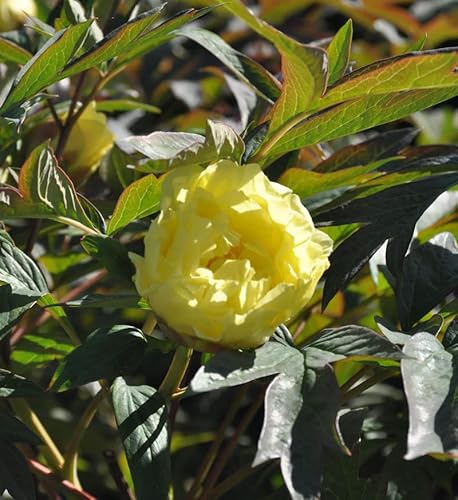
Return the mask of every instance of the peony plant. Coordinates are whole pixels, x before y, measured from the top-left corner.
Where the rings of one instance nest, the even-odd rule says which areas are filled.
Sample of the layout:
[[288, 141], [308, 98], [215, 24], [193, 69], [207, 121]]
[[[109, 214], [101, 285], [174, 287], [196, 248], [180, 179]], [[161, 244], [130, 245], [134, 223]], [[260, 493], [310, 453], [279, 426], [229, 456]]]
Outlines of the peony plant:
[[205, 1], [205, 9], [134, 1], [76, 0], [0, 1], [0, 492], [15, 499], [104, 498], [151, 500], [270, 499], [453, 499], [457, 450], [456, 413], [458, 324], [456, 294], [458, 289], [456, 193], [458, 148], [455, 143], [458, 50], [448, 45], [457, 38], [454, 2], [278, 2]]

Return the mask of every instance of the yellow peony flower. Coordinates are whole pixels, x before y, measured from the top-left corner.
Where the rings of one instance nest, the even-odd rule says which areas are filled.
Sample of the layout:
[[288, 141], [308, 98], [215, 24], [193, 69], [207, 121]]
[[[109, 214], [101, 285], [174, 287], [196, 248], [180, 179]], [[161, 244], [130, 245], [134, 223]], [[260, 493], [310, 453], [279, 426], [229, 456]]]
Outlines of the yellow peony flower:
[[147, 299], [158, 320], [185, 344], [204, 350], [219, 348], [254, 348], [267, 341], [278, 325], [295, 317], [311, 297], [320, 278], [329, 265], [328, 257], [332, 249], [332, 240], [324, 233], [314, 227], [311, 217], [297, 196], [288, 188], [270, 181], [256, 164], [240, 166], [230, 160], [221, 160], [204, 169], [198, 166], [177, 168], [166, 176], [163, 186], [160, 215], [153, 221], [145, 238], [145, 256], [130, 255], [137, 271], [134, 280], [139, 294]]
[[92, 102], [84, 111], [71, 130], [64, 151], [63, 158], [66, 171], [72, 179], [79, 183], [91, 174], [98, 166], [100, 161], [113, 145], [114, 138], [106, 123], [106, 116], [102, 113], [96, 112], [95, 102]]
[[37, 16], [37, 8], [35, 2], [32, 0], [0, 0], [0, 32], [4, 32], [14, 30], [21, 26], [27, 18], [27, 15], [32, 16]]

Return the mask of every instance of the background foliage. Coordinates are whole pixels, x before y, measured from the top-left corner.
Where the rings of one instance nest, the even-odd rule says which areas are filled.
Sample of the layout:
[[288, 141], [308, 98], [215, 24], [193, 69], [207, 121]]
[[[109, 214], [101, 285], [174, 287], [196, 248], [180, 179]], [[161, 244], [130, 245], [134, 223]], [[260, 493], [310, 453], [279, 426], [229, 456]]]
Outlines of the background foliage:
[[[176, 499], [256, 498], [393, 499], [452, 499], [456, 493], [458, 337], [457, 307], [458, 267], [456, 191], [458, 180], [457, 50], [451, 47], [458, 36], [458, 9], [454, 1], [328, 0], [261, 0], [249, 10], [237, 0], [219, 3], [208, 0], [186, 2], [68, 0], [37, 3], [37, 14], [0, 36], [0, 215], [4, 223], [0, 236], [0, 492], [7, 490], [14, 499], [52, 498], [163, 499], [173, 490]], [[217, 157], [261, 164], [270, 178], [291, 188], [335, 242], [331, 266], [311, 302], [291, 325], [279, 326], [270, 342], [255, 350], [194, 354], [182, 384], [186, 391], [166, 390], [163, 380], [177, 347], [153, 324], [147, 304], [135, 293], [128, 251], [142, 253], [142, 236], [159, 208], [162, 173], [183, 165], [212, 163]]]

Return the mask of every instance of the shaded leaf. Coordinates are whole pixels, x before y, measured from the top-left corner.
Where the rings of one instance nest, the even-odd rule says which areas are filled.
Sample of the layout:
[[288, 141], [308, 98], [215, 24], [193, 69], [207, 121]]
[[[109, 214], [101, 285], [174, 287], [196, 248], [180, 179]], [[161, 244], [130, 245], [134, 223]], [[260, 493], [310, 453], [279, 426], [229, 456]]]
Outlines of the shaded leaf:
[[155, 389], [149, 386], [130, 386], [120, 377], [115, 380], [112, 388], [113, 398], [113, 405], [118, 427], [124, 447], [135, 487], [136, 497], [140, 500], [149, 500], [153, 498], [159, 500], [167, 500], [171, 478], [171, 471], [169, 449], [168, 413], [166, 403]]
[[343, 76], [347, 68], [349, 62], [353, 32], [352, 20], [350, 18], [338, 31], [331, 41], [327, 48], [328, 60], [328, 85], [332, 85]]
[[416, 334], [405, 344], [404, 351], [407, 357], [401, 361], [401, 369], [405, 391], [409, 407], [409, 428], [406, 459], [411, 460], [426, 454], [432, 453], [449, 454], [457, 459], [458, 455], [458, 441], [456, 433], [456, 428], [458, 416], [458, 408], [455, 396], [458, 378], [457, 360], [451, 353], [447, 352], [439, 341], [429, 333], [421, 332]]
[[63, 305], [67, 307], [88, 308], [114, 308], [118, 309], [125, 308], [134, 308], [151, 309], [144, 299], [140, 299], [137, 294], [133, 295], [108, 295], [92, 294], [84, 296], [80, 299], [67, 302]]
[[33, 306], [35, 302], [35, 298], [28, 295], [24, 295], [13, 292], [11, 286], [7, 284], [7, 285], [0, 286], [0, 339], [2, 339], [10, 330], [22, 315], [26, 311]]
[[36, 496], [34, 480], [30, 471], [27, 463], [21, 452], [13, 445], [7, 442], [0, 440], [0, 494], [2, 494], [6, 489], [14, 500], [35, 500]]
[[81, 244], [88, 254], [92, 256], [100, 262], [112, 274], [122, 278], [131, 283], [132, 277], [135, 273], [135, 269], [133, 263], [129, 258], [127, 248], [118, 241], [112, 238], [103, 236], [97, 236], [87, 235], [81, 240]]
[[302, 348], [307, 360], [307, 351], [311, 348], [319, 350], [330, 354], [330, 361], [335, 361], [346, 357], [350, 357], [359, 359], [365, 358], [401, 360], [402, 354], [398, 347], [382, 336], [365, 327], [354, 325], [348, 325], [337, 328], [324, 329]]
[[141, 363], [143, 353], [148, 343], [140, 329], [120, 324], [110, 328], [101, 328], [96, 330], [85, 340], [83, 344], [75, 349], [62, 360], [55, 374], [52, 389], [56, 391], [68, 390], [73, 387], [80, 386], [102, 378], [113, 378], [128, 370], [130, 371]]
[[210, 52], [224, 64], [242, 81], [255, 90], [257, 94], [268, 100], [273, 101], [280, 95], [280, 85], [276, 79], [261, 65], [244, 54], [234, 49], [215, 33], [201, 28], [186, 28], [177, 32], [197, 43]]
[[396, 260], [392, 259], [392, 265], [398, 265], [404, 256], [410, 241], [416, 221], [437, 196], [458, 182], [458, 174], [447, 174], [428, 178], [386, 189], [373, 195], [353, 200], [327, 212], [319, 214], [315, 217], [315, 222], [325, 225], [346, 224], [357, 222], [367, 224], [348, 238], [336, 248], [330, 258], [331, 266], [327, 273], [323, 301], [324, 305], [356, 275], [385, 240], [399, 238], [402, 243], [398, 245]]
[[414, 322], [418, 320], [444, 299], [458, 287], [458, 248], [456, 240], [451, 233], [439, 233], [428, 242], [411, 250], [404, 260], [400, 278], [396, 285], [396, 300], [399, 318], [404, 329], [408, 329]]
[[41, 395], [43, 391], [39, 386], [23, 377], [15, 374], [8, 370], [0, 369], [0, 397], [25, 397]]
[[328, 446], [333, 448], [332, 432], [339, 404], [339, 391], [334, 375], [329, 367], [317, 371], [306, 368], [303, 362], [295, 364], [294, 374], [279, 374], [267, 389], [265, 400], [265, 415], [257, 452], [253, 465], [260, 464], [270, 459], [280, 458], [282, 475], [293, 500], [318, 498], [320, 490], [324, 448]]
[[27, 63], [26, 63], [18, 74], [10, 91], [0, 111], [3, 113], [20, 104], [63, 77], [61, 73], [64, 67], [81, 45], [87, 33], [92, 21], [90, 20], [57, 32]]
[[303, 358], [300, 352], [293, 348], [278, 342], [270, 341], [254, 351], [228, 351], [215, 354], [206, 364], [199, 369], [189, 384], [188, 393], [192, 394], [206, 392], [239, 385], [258, 379], [270, 376], [290, 368], [292, 360]]
[[20, 442], [24, 442], [37, 445], [42, 443], [41, 439], [35, 434], [24, 424], [18, 419], [14, 417], [6, 415], [0, 415], [0, 441], [4, 441], [12, 443]]
[[121, 193], [109, 222], [108, 227], [108, 234], [112, 234], [136, 219], [142, 218], [152, 214], [159, 210], [160, 206], [160, 197], [161, 193], [160, 184], [154, 174], [150, 174], [132, 183]]
[[358, 144], [346, 146], [340, 149], [328, 158], [320, 163], [314, 168], [314, 172], [326, 173], [335, 171], [349, 167], [368, 164], [384, 158], [388, 158], [394, 156], [411, 143], [418, 134], [417, 130], [409, 127], [386, 131]]
[[35, 262], [17, 247], [6, 232], [0, 230], [0, 281], [10, 285], [12, 292], [18, 295], [23, 295], [37, 298], [48, 292], [48, 288], [45, 280], [41, 272]]

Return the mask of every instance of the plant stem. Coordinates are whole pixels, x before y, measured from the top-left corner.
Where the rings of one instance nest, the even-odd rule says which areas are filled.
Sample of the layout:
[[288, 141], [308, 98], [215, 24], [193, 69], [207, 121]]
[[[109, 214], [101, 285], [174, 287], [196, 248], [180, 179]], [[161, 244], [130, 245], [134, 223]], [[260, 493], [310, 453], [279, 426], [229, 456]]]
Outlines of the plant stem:
[[145, 335], [151, 335], [153, 332], [156, 326], [157, 322], [155, 315], [151, 312], [149, 312], [143, 325], [142, 330]]
[[341, 400], [342, 403], [345, 403], [352, 399], [371, 387], [394, 375], [394, 371], [390, 370], [388, 372], [385, 370], [376, 373], [354, 388], [348, 391], [342, 395]]
[[105, 459], [111, 476], [116, 484], [122, 500], [135, 500], [131, 493], [130, 493], [128, 485], [123, 475], [116, 458], [115, 452], [112, 450], [105, 450], [103, 453]]
[[77, 121], [73, 119], [74, 115], [80, 93], [87, 73], [83, 71], [80, 75], [77, 82], [68, 113], [65, 122], [62, 126], [60, 132], [58, 143], [55, 152], [56, 157], [59, 163], [62, 159], [62, 157], [72, 126]]
[[159, 391], [166, 400], [171, 399], [172, 395], [178, 390], [188, 366], [193, 352], [192, 348], [179, 345], [176, 350], [171, 364], [169, 367], [168, 371], [159, 388]]
[[101, 402], [108, 392], [106, 388], [102, 387], [89, 404], [77, 424], [66, 451], [62, 471], [63, 478], [80, 487], [77, 468], [78, 456], [78, 450], [82, 439], [86, 430], [94, 417]]
[[29, 427], [39, 436], [43, 443], [40, 448], [49, 465], [58, 470], [62, 468], [64, 461], [63, 457], [59, 450], [43, 425], [38, 417], [33, 411], [24, 399], [16, 398], [10, 399], [10, 404], [14, 411], [28, 427]]
[[351, 376], [339, 389], [343, 392], [348, 392], [355, 384], [357, 382], [363, 377], [368, 375], [373, 372], [373, 368], [367, 365], [366, 365]]
[[229, 442], [220, 454], [214, 466], [209, 475], [200, 500], [210, 500], [213, 488], [225, 466], [227, 462], [230, 458], [238, 443], [239, 439], [250, 423], [262, 405], [264, 400], [264, 391], [262, 391], [253, 403], [236, 428], [234, 433]]
[[263, 463], [253, 467], [248, 465], [240, 469], [213, 488], [210, 493], [210, 497], [212, 500], [216, 500], [252, 475], [259, 471], [259, 470], [267, 465]]
[[226, 431], [236, 414], [244, 397], [247, 395], [248, 385], [244, 385], [237, 393], [230, 406], [218, 430], [216, 438], [212, 443], [202, 463], [191, 488], [187, 495], [186, 500], [193, 500], [200, 492], [201, 487], [207, 476], [217, 456], [220, 447], [225, 439]]
[[27, 459], [29, 467], [36, 475], [41, 477], [54, 484], [67, 495], [69, 499], [97, 500], [96, 498], [88, 493], [78, 488], [66, 480], [61, 480], [53, 471], [37, 461], [29, 458]]

